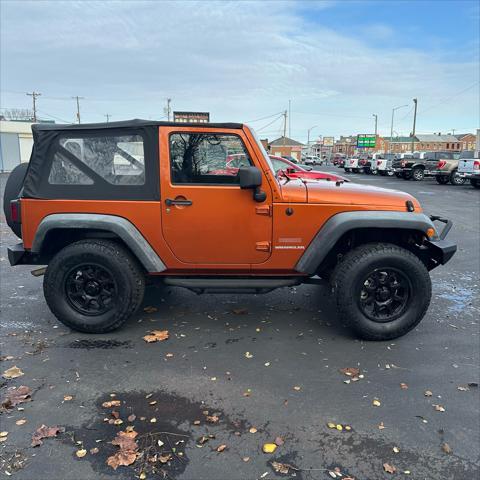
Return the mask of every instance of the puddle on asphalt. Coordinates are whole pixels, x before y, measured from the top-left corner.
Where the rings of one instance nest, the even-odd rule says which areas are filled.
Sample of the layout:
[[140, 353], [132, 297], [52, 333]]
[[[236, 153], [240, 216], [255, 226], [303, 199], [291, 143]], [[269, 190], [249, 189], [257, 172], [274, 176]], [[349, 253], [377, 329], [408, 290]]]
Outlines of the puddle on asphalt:
[[[88, 451], [95, 447], [100, 450], [95, 454], [89, 453], [86, 457], [91, 463], [93, 469], [101, 475], [115, 475], [115, 471], [106, 463], [108, 458], [118, 452], [118, 448], [110, 443], [119, 432], [131, 428], [138, 433], [135, 439], [138, 445], [138, 459], [130, 466], [120, 468], [124, 471], [128, 468], [133, 476], [137, 476], [144, 471], [148, 478], [175, 478], [185, 470], [189, 462], [186, 447], [192, 448], [196, 445], [209, 453], [223, 442], [218, 438], [232, 435], [239, 436], [247, 432], [247, 424], [245, 420], [233, 420], [222, 411], [180, 396], [160, 391], [154, 392], [145, 392], [117, 392], [113, 398], [107, 394], [100, 396], [96, 402], [97, 412], [94, 417], [79, 428], [66, 426], [66, 441], [76, 443], [76, 449], [84, 448]], [[121, 406], [103, 407], [103, 403], [118, 399]], [[118, 425], [112, 424], [116, 420]]]
[[67, 344], [66, 347], [76, 349], [84, 349], [88, 350], [95, 349], [103, 349], [126, 348], [132, 348], [132, 342], [130, 341], [104, 340], [100, 340], [82, 339], [80, 340], [76, 340]]

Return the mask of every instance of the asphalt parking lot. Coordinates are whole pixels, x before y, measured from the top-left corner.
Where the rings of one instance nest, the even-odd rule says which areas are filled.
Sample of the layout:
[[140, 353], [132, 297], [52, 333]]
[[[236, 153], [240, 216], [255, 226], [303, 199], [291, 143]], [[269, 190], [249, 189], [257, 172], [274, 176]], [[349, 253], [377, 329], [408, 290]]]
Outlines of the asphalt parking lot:
[[[15, 240], [2, 218], [1, 285], [2, 314], [0, 371], [16, 366], [25, 374], [17, 379], [2, 379], [0, 393], [3, 399], [8, 387], [24, 385], [32, 389], [32, 400], [0, 414], [1, 431], [9, 433], [0, 444], [0, 472], [21, 479], [48, 479], [77, 480], [118, 478], [233, 479], [285, 478], [306, 479], [375, 479], [396, 478], [462, 480], [478, 478], [480, 433], [479, 412], [479, 270], [480, 194], [470, 186], [439, 185], [432, 179], [417, 182], [385, 177], [350, 174], [352, 181], [404, 190], [418, 197], [427, 213], [443, 215], [455, 221], [450, 236], [460, 248], [449, 264], [432, 272], [434, 298], [426, 317], [414, 331], [393, 342], [364, 342], [356, 339], [338, 322], [326, 287], [311, 285], [279, 290], [263, 296], [223, 295], [199, 295], [176, 288], [149, 287], [142, 310], [120, 331], [105, 335], [87, 335], [68, 330], [53, 317], [43, 300], [42, 279], [31, 276], [29, 267], [10, 268], [4, 247]], [[105, 462], [118, 448], [110, 443], [117, 432], [133, 424], [142, 456], [132, 465], [114, 470]], [[42, 425], [62, 427], [66, 430], [35, 448], [31, 447], [32, 433]], [[153, 329], [169, 330], [168, 340], [148, 344], [141, 338]], [[339, 370], [356, 367], [363, 378], [353, 381]], [[262, 453], [262, 444], [276, 440], [279, 445], [273, 454]], [[120, 399], [120, 407], [111, 409], [101, 404]], [[286, 473], [280, 472], [273, 462], [287, 464]], [[328, 422], [352, 429], [328, 428]], [[343, 173], [333, 166], [324, 170]], [[157, 454], [155, 465], [147, 460]]]

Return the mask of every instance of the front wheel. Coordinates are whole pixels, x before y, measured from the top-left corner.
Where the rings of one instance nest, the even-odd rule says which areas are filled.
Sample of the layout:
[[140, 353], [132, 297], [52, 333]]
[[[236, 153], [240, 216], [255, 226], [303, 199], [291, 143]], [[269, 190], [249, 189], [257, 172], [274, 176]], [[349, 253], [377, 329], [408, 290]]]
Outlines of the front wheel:
[[456, 170], [452, 172], [450, 176], [450, 183], [455, 186], [462, 185], [465, 183], [466, 179], [462, 177], [459, 176], [457, 171]]
[[122, 246], [110, 241], [94, 239], [79, 241], [69, 245], [58, 252], [48, 266], [45, 274], [43, 286], [45, 298], [50, 309], [57, 319], [72, 329], [87, 333], [105, 333], [117, 329], [135, 312], [142, 302], [145, 288], [145, 277], [136, 259]]
[[369, 340], [390, 340], [404, 335], [417, 326], [424, 316], [429, 306], [431, 297], [431, 283], [428, 271], [419, 258], [409, 251], [396, 245], [384, 243], [371, 243], [360, 246], [349, 252], [334, 270], [331, 280], [340, 319], [346, 323], [362, 338]]
[[403, 172], [403, 174], [402, 175], [404, 180], [410, 180], [412, 178], [412, 174], [409, 170], [408, 172]]

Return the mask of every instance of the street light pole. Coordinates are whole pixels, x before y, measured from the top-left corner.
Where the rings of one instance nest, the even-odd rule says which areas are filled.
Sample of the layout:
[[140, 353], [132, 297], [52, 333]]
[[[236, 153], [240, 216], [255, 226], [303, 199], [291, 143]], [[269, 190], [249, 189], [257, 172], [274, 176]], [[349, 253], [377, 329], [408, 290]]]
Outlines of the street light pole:
[[310, 150], [309, 140], [310, 138], [310, 131], [318, 126], [316, 125], [315, 125], [311, 127], [307, 130], [307, 146], [309, 153], [311, 153]]
[[375, 138], [377, 135], [377, 129], [378, 115], [376, 114], [372, 114], [375, 119]]
[[416, 124], [417, 108], [417, 98], [415, 98], [413, 99], [414, 105], [414, 114], [413, 125], [412, 138], [411, 147], [412, 155], [414, 152], [415, 132], [416, 128]]
[[398, 106], [393, 108], [392, 110], [391, 125], [391, 132], [389, 146], [389, 153], [391, 153], [391, 147], [393, 135], [394, 114], [396, 110], [406, 107], [409, 105], [401, 105], [403, 106]]

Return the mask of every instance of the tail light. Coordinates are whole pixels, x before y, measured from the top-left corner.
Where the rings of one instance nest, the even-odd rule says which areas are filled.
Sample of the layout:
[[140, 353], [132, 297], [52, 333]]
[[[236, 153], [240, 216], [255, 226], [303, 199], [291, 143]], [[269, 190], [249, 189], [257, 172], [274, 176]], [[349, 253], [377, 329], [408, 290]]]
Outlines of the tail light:
[[377, 160], [377, 166], [380, 166], [382, 162], [380, 161], [382, 160]]
[[12, 222], [19, 223], [21, 223], [20, 201], [21, 200], [16, 199], [17, 200], [13, 200], [10, 202], [11, 216]]
[[474, 161], [474, 165], [473, 166], [474, 170], [479, 170], [480, 168], [480, 161]]
[[443, 168], [446, 164], [447, 162], [444, 160], [440, 160], [437, 165], [438, 170], [439, 169], [443, 169]]

